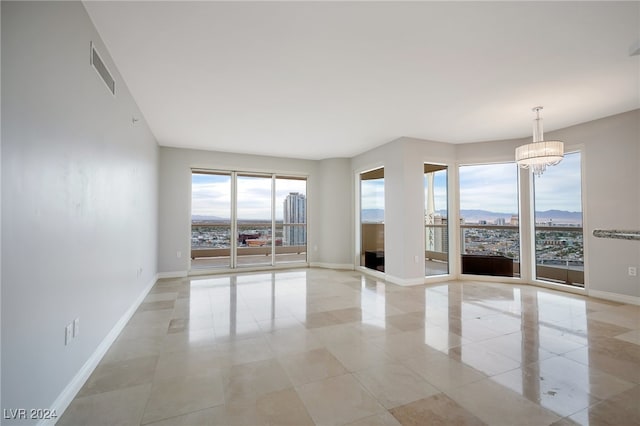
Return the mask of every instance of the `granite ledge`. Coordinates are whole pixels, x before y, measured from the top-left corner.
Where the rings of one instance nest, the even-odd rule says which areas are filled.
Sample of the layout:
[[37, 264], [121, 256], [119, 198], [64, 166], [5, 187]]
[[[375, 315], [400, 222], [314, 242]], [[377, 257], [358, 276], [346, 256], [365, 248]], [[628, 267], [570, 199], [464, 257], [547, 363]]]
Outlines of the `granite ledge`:
[[636, 240], [640, 241], [640, 231], [636, 230], [609, 230], [597, 229], [593, 231], [593, 237], [604, 238], [619, 239], [632, 240]]

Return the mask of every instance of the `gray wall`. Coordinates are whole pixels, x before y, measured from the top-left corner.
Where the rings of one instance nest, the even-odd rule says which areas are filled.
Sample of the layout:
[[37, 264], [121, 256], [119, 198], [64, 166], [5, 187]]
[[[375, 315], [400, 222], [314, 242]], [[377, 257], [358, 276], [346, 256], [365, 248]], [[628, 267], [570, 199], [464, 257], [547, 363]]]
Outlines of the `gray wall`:
[[315, 202], [316, 225], [320, 231], [314, 234], [318, 238], [310, 244], [310, 251], [313, 255], [313, 262], [334, 267], [353, 267], [354, 248], [353, 229], [354, 224], [353, 197], [353, 181], [349, 159], [338, 158], [336, 159], [326, 159], [319, 162], [318, 172], [319, 184], [318, 198]]
[[587, 251], [586, 267], [591, 290], [601, 291], [640, 297], [640, 276], [630, 277], [627, 272], [628, 266], [640, 266], [640, 241], [615, 240], [596, 238], [592, 235], [594, 229], [640, 229], [640, 162], [638, 161], [640, 149], [640, 109], [630, 112], [570, 127], [557, 132], [551, 132], [549, 136], [571, 143], [584, 144], [584, 185], [586, 196], [585, 218], [586, 222], [585, 232]]
[[[357, 179], [356, 174], [362, 171], [382, 165], [385, 169], [385, 273], [399, 283], [415, 283], [424, 281], [424, 240], [423, 236], [424, 222], [424, 163], [447, 164], [451, 169], [455, 164], [455, 145], [403, 137], [353, 158], [351, 163], [353, 180]], [[414, 260], [418, 255], [418, 263]], [[448, 186], [451, 188], [451, 179]]]
[[[2, 249], [2, 227], [0, 226], [0, 405], [1, 407], [2, 395], [1, 387], [2, 379], [2, 356], [1, 358], [2, 350], [2, 329], [1, 325], [2, 311], [2, 256], [1, 257]], [[1, 119], [2, 115], [1, 110], [1, 101], [0, 103], [0, 225], [2, 220], [2, 190], [1, 192], [2, 184], [2, 153], [2, 130]], [[2, 12], [2, 2], [0, 2], [0, 47], [1, 45], [1, 32], [2, 24], [1, 26], [2, 18], [1, 20]], [[0, 82], [1, 80], [1, 54], [0, 56]], [[1, 83], [0, 86], [0, 100], [2, 99], [1, 90]]]
[[[351, 159], [301, 160], [166, 148], [160, 150], [80, 2], [1, 2], [2, 59], [1, 200], [1, 340], [3, 408], [49, 407], [90, 357], [115, 324], [154, 279], [156, 272], [186, 272], [189, 264], [190, 167], [303, 174], [309, 175], [309, 259], [312, 264], [341, 265], [354, 263], [355, 172], [369, 166], [384, 165], [388, 176], [386, 237], [390, 248], [388, 272], [396, 278], [408, 281], [421, 278], [422, 270], [412, 259], [424, 250], [415, 230], [423, 227], [422, 162], [450, 165], [450, 212], [455, 223], [455, 164], [513, 160], [513, 149], [529, 139], [457, 145], [402, 138]], [[590, 237], [594, 228], [640, 228], [640, 110], [547, 133], [584, 148], [587, 275], [592, 290], [640, 297], [640, 277], [627, 277], [626, 267], [640, 264], [640, 243]], [[111, 96], [88, 62], [90, 40], [95, 42], [118, 84], [116, 97]], [[64, 347], [64, 326], [78, 316], [81, 320], [81, 335]], [[135, 125], [130, 121], [134, 115], [142, 119]]]
[[[153, 137], [80, 2], [2, 2], [2, 247], [2, 408], [48, 408], [71, 381], [117, 322], [156, 277], [158, 149]], [[117, 96], [112, 96], [89, 63], [90, 41], [95, 43], [117, 82]], [[64, 346], [64, 327], [76, 317], [80, 318], [80, 334], [68, 346]], [[134, 115], [142, 119], [136, 124], [131, 123]]]
[[[640, 244], [636, 241], [611, 240], [592, 237], [593, 229], [640, 229], [640, 169], [638, 160], [640, 147], [640, 109], [569, 127], [561, 130], [545, 133], [545, 140], [558, 139], [564, 141], [566, 149], [577, 147], [583, 151], [583, 211], [586, 259], [585, 276], [589, 290], [607, 292], [630, 296], [640, 297], [640, 277], [630, 277], [627, 273], [627, 266], [640, 266]], [[512, 161], [515, 147], [531, 141], [531, 138], [518, 140], [456, 145], [458, 162], [463, 164], [499, 161]], [[528, 246], [523, 243], [523, 250]]]
[[[567, 148], [581, 148], [583, 155], [583, 168], [584, 224], [586, 259], [586, 277], [590, 291], [614, 293], [618, 295], [640, 297], [640, 277], [630, 277], [627, 273], [628, 266], [640, 266], [640, 243], [633, 241], [599, 239], [592, 236], [593, 230], [599, 228], [640, 229], [640, 166], [640, 109], [547, 133], [545, 139], [557, 138], [564, 141]], [[515, 147], [530, 142], [530, 138], [456, 145], [405, 138], [401, 138], [352, 158], [352, 180], [356, 172], [381, 165], [385, 166], [385, 217], [386, 273], [405, 282], [418, 281], [424, 273], [422, 263], [416, 264], [413, 260], [423, 246], [423, 238], [415, 230], [423, 228], [424, 191], [422, 184], [422, 163], [427, 162], [449, 165], [449, 200], [451, 223], [457, 223], [457, 165], [513, 161]], [[457, 229], [453, 226], [450, 230], [451, 254], [455, 262], [459, 253]], [[521, 209], [521, 221], [527, 222], [532, 219], [527, 212], [529, 201], [523, 198]], [[529, 258], [529, 239], [522, 243], [523, 258]], [[523, 265], [523, 277], [530, 281], [531, 273], [528, 265]], [[521, 176], [521, 193], [529, 184], [527, 177]]]
[[[0, 226], [0, 384], [2, 384], [2, 320], [1, 322], [2, 314], [2, 255], [2, 226]], [[0, 104], [0, 225], [2, 222], [2, 108]], [[0, 47], [2, 44], [2, 2], [0, 2]], [[2, 386], [0, 385], [0, 407], [2, 404]], [[0, 82], [2, 78], [1, 65], [2, 61], [0, 57]], [[2, 84], [0, 84], [0, 99], [2, 99]], [[0, 419], [0, 425], [2, 422]]]
[[[319, 264], [325, 266], [338, 266], [352, 265], [353, 242], [351, 237], [353, 225], [351, 179], [348, 159], [328, 159], [319, 161], [303, 160], [251, 155], [160, 147], [160, 159], [159, 240], [158, 251], [159, 273], [182, 274], [188, 272], [189, 264], [190, 236], [191, 168], [260, 172], [303, 175], [308, 176], [308, 259], [311, 264]], [[181, 252], [181, 257], [177, 257], [177, 252]]]

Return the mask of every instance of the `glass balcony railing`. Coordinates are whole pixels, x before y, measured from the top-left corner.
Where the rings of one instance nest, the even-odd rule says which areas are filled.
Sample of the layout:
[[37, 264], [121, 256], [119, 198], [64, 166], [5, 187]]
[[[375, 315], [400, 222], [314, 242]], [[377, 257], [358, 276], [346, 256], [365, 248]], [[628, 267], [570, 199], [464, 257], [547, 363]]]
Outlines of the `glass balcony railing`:
[[581, 287], [584, 287], [584, 256], [583, 233], [582, 227], [572, 226], [563, 227], [559, 226], [536, 226], [535, 230], [536, 256], [536, 279]]
[[[520, 254], [519, 231], [518, 226], [502, 225], [474, 225], [461, 225], [462, 246], [462, 273], [504, 276], [520, 276]], [[576, 286], [584, 288], [584, 261], [583, 228], [578, 226], [536, 226], [535, 230], [536, 252], [536, 264], [535, 279]]]
[[[306, 224], [285, 224], [276, 221], [275, 235], [272, 235], [272, 227], [271, 222], [238, 222], [237, 227], [237, 265], [256, 265], [271, 264], [272, 247], [275, 240], [275, 261], [279, 263], [284, 262], [306, 262]], [[192, 223], [191, 248], [192, 267], [199, 268], [218, 267], [230, 267], [231, 249], [231, 224], [227, 222], [218, 222], [214, 223]]]
[[449, 273], [448, 253], [449, 249], [448, 228], [447, 224], [427, 224], [425, 227], [425, 276], [441, 275]]
[[520, 277], [519, 259], [520, 255], [520, 235], [518, 226], [504, 225], [489, 225], [471, 224], [469, 225], [461, 225], [461, 235], [462, 273], [466, 274]]

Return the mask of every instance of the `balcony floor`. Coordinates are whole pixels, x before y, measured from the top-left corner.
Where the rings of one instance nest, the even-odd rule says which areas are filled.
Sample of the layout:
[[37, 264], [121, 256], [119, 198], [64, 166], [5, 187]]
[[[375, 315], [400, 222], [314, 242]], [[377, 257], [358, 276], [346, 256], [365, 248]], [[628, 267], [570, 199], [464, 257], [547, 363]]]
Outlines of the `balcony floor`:
[[58, 426], [112, 424], [147, 425], [316, 425], [484, 424], [499, 425], [640, 424], [640, 307], [594, 299], [526, 285], [456, 281], [411, 287], [394, 286], [354, 271], [305, 269], [159, 280], [58, 422]]
[[[228, 268], [230, 264], [230, 258], [227, 256], [219, 256], [221, 257], [198, 258], [191, 260], [191, 269], [205, 269]], [[238, 267], [259, 266], [271, 264], [271, 257], [267, 255], [242, 255], [237, 258]], [[276, 264], [300, 262], [303, 263], [307, 261], [306, 253], [297, 254], [293, 253], [291, 254], [276, 254]]]

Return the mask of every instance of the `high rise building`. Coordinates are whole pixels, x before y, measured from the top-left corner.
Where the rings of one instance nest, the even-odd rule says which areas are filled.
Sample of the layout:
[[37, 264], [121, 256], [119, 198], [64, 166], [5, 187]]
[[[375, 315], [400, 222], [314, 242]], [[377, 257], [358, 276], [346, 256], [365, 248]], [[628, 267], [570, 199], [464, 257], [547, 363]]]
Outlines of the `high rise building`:
[[305, 195], [297, 192], [292, 192], [284, 199], [283, 218], [283, 245], [287, 246], [306, 245], [306, 226], [292, 225], [293, 224], [306, 224], [306, 199]]

